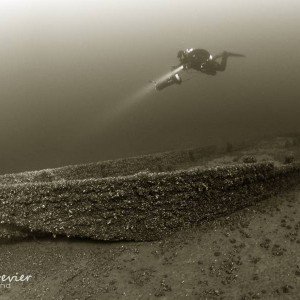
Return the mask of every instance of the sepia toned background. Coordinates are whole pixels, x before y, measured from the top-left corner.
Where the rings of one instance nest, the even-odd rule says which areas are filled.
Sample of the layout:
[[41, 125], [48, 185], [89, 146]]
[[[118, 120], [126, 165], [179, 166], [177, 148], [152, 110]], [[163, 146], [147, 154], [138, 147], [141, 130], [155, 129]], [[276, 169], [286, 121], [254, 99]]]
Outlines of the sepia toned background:
[[[300, 55], [299, 20], [300, 2], [295, 0], [279, 1], [217, 0], [213, 1], [185, 0], [142, 1], [134, 0], [115, 1], [43, 0], [3, 0], [0, 4], [0, 173], [39, 169], [141, 154], [235, 140], [275, 133], [300, 131]], [[136, 92], [149, 85], [149, 81], [167, 72], [177, 61], [176, 57], [178, 50], [192, 47], [204, 48], [215, 54], [226, 50], [246, 54], [246, 59], [229, 58], [227, 71], [211, 77], [201, 74], [179, 86], [171, 87], [159, 93], [154, 90], [135, 98]], [[135, 97], [134, 104], [130, 104], [130, 99]], [[191, 77], [195, 74], [187, 74], [185, 78]]]

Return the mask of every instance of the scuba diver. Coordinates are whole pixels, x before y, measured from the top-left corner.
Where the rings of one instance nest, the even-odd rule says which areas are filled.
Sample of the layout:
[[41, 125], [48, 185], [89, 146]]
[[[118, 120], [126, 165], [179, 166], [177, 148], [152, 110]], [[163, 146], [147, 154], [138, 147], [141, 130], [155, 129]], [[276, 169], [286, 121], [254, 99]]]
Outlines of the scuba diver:
[[173, 67], [173, 71], [165, 78], [164, 78], [158, 82], [154, 82], [155, 84], [155, 90], [160, 91], [167, 87], [175, 84], [180, 85], [183, 81], [178, 73], [183, 70], [193, 69], [202, 73], [215, 76], [219, 70], [219, 72], [225, 71], [227, 63], [228, 57], [246, 57], [242, 54], [240, 54], [224, 51], [220, 54], [213, 56], [205, 49], [198, 49], [190, 48], [192, 49], [181, 50], [178, 52], [177, 57], [179, 60], [180, 64]]
[[[177, 57], [180, 61], [180, 65], [184, 65], [184, 69], [189, 69], [191, 68], [206, 74], [211, 75], [216, 75], [218, 71], [223, 71], [226, 69], [227, 61], [228, 57], [244, 57], [244, 55], [225, 51], [221, 54], [216, 55], [213, 57], [207, 50], [201, 49], [195, 49], [191, 48], [184, 51], [180, 50], [177, 55]], [[221, 57], [221, 62], [216, 61]]]

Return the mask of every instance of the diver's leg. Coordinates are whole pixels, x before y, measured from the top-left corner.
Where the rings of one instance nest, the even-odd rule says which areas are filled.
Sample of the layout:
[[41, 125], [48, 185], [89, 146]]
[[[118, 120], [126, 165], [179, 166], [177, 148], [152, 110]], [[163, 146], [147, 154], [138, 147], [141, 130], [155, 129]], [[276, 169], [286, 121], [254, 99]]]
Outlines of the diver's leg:
[[218, 71], [225, 71], [227, 63], [228, 55], [226, 51], [225, 50], [222, 54], [221, 59], [221, 63], [219, 65]]
[[216, 54], [218, 55], [213, 56], [212, 60], [215, 61], [223, 56], [221, 55], [223, 54]]
[[[225, 51], [224, 50], [222, 54], [219, 54], [213, 57], [213, 61], [215, 62], [215, 67], [216, 71], [225, 71], [227, 63], [228, 56], [229, 57], [245, 57], [245, 55], [241, 54], [234, 53]], [[219, 58], [221, 58], [221, 62], [219, 64], [216, 60]]]
[[[215, 55], [213, 58], [214, 63], [214, 67], [216, 71], [225, 71], [227, 63], [228, 56], [229, 56], [227, 52], [225, 51], [221, 54]], [[221, 62], [220, 63], [216, 61], [219, 58], [221, 58]]]

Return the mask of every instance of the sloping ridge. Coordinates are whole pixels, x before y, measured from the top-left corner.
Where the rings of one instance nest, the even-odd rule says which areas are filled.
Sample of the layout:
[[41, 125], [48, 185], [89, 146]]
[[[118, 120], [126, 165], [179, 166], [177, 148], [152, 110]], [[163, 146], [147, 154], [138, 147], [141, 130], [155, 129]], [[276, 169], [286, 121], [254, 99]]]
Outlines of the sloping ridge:
[[[300, 166], [296, 164], [279, 166], [272, 163], [255, 163], [253, 164], [238, 164], [230, 166], [206, 169], [200, 168], [156, 173], [146, 172], [123, 176], [83, 179], [79, 172], [84, 166], [72, 169], [72, 177], [77, 180], [68, 180], [66, 168], [52, 169], [52, 173], [65, 174], [65, 178], [61, 180], [42, 180], [35, 182], [28, 182], [24, 174], [20, 176], [6, 175], [1, 177], [0, 196], [0, 221], [3, 229], [13, 229], [10, 234], [14, 237], [14, 232], [28, 233], [29, 232], [106, 240], [128, 240], [143, 241], [157, 239], [178, 229], [191, 226], [200, 222], [204, 219], [226, 214], [254, 203], [284, 190], [299, 182]], [[98, 169], [94, 164], [91, 173], [85, 174], [86, 178]], [[189, 159], [191, 154], [187, 152]]]
[[13, 174], [0, 175], [0, 184], [32, 183], [33, 182], [50, 182], [62, 180], [80, 180], [92, 178], [100, 178], [121, 176], [130, 175], [140, 172], [146, 171], [151, 172], [160, 172], [169, 171], [181, 168], [182, 165], [195, 165], [196, 162], [204, 158], [208, 158], [218, 153], [222, 153], [224, 149], [219, 149], [215, 146], [207, 146], [182, 150], [172, 151], [119, 159], [103, 161], [92, 163], [77, 165], [64, 166], [59, 168], [47, 169], [36, 171], [30, 171]]

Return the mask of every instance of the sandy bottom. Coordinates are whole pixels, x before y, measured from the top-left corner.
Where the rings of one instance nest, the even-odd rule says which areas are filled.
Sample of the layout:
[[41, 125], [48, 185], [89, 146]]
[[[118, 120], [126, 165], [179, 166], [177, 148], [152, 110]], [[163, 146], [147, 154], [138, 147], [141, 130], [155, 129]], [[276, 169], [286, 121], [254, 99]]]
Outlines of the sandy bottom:
[[300, 239], [299, 235], [300, 221], [300, 185], [294, 190], [212, 222], [205, 222], [196, 228], [180, 232], [161, 241], [153, 242], [143, 242], [109, 243], [62, 239], [34, 239], [0, 245], [1, 275], [28, 274], [33, 276], [28, 283], [12, 282], [10, 287], [0, 287], [0, 299], [115, 299], [119, 298], [136, 299], [147, 299], [158, 298], [171, 299], [187, 297], [191, 299], [299, 299], [300, 291]]

